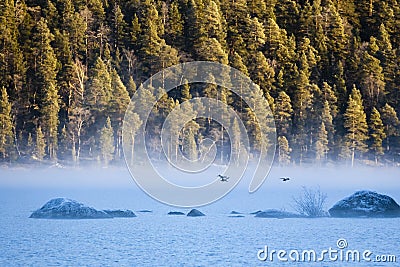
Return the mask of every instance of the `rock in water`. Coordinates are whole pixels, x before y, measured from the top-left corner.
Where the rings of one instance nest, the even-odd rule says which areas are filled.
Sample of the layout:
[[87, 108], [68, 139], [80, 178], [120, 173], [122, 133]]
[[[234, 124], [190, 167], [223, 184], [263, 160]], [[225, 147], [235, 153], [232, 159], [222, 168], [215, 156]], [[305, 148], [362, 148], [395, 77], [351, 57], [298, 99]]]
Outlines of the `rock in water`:
[[289, 212], [273, 209], [269, 209], [264, 211], [256, 213], [255, 216], [255, 217], [262, 218], [299, 218], [304, 216], [301, 216], [301, 215]]
[[235, 211], [231, 211], [230, 214], [235, 215], [237, 215], [242, 214], [242, 213]]
[[39, 209], [35, 211], [31, 214], [30, 218], [58, 219], [91, 219], [108, 218], [112, 218], [112, 216], [103, 211], [100, 211], [73, 200], [65, 198], [57, 198], [49, 201], [43, 206]]
[[258, 215], [256, 214], [263, 212], [261, 210], [258, 210], [253, 212], [249, 213], [252, 215]]
[[369, 191], [358, 191], [352, 195], [338, 202], [328, 211], [332, 217], [400, 217], [400, 206], [390, 197], [386, 195], [379, 194], [375, 192]]
[[136, 217], [135, 213], [133, 211], [129, 210], [103, 210], [104, 212], [113, 217], [126, 218]]
[[172, 211], [167, 213], [169, 214], [167, 215], [186, 215], [182, 212], [176, 211]]
[[198, 210], [196, 209], [192, 209], [187, 215], [187, 216], [191, 217], [195, 217], [204, 216], [206, 215], [204, 214]]

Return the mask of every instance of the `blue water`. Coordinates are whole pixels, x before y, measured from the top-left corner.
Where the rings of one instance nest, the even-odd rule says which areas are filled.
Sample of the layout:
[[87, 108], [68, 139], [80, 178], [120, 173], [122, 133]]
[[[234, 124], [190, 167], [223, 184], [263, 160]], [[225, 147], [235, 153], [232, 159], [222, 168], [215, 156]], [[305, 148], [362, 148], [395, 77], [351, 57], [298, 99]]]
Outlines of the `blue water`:
[[[336, 219], [332, 218], [310, 219], [266, 219], [256, 218], [247, 213], [260, 209], [273, 208], [283, 208], [290, 210], [289, 200], [299, 187], [294, 185], [285, 191], [278, 182], [266, 184], [262, 190], [253, 195], [248, 195], [243, 186], [220, 201], [210, 205], [198, 208], [207, 216], [194, 218], [183, 216], [167, 216], [168, 211], [189, 211], [158, 203], [139, 190], [129, 177], [125, 182], [126, 171], [102, 171], [104, 176], [115, 179], [116, 185], [106, 186], [101, 177], [95, 186], [85, 180], [86, 174], [76, 173], [50, 185], [36, 186], [25, 178], [30, 177], [33, 172], [19, 171], [9, 171], [1, 172], [0, 195], [0, 266], [277, 266], [397, 266], [393, 263], [362, 262], [351, 263], [341, 261], [331, 262], [328, 257], [324, 262], [282, 262], [275, 258], [261, 261], [257, 258], [257, 252], [267, 246], [271, 250], [305, 250], [312, 249], [318, 252], [328, 248], [337, 249], [336, 241], [341, 238], [346, 239], [348, 245], [347, 249], [373, 252], [372, 257], [379, 254], [396, 255], [398, 267], [400, 260], [400, 250], [398, 245], [400, 238], [400, 219]], [[132, 209], [137, 214], [137, 218], [102, 219], [98, 220], [62, 220], [28, 219], [30, 213], [52, 198], [61, 196], [74, 199], [99, 209], [115, 208]], [[345, 196], [353, 189], [353, 185], [331, 190], [328, 206]], [[64, 171], [40, 172], [40, 179], [57, 179]], [[233, 210], [244, 212], [244, 218], [230, 218], [229, 213]], [[392, 196], [398, 188], [391, 184]], [[146, 209], [152, 213], [142, 213], [137, 211]], [[20, 177], [23, 182], [10, 182]], [[81, 181], [76, 188], [77, 181]]]

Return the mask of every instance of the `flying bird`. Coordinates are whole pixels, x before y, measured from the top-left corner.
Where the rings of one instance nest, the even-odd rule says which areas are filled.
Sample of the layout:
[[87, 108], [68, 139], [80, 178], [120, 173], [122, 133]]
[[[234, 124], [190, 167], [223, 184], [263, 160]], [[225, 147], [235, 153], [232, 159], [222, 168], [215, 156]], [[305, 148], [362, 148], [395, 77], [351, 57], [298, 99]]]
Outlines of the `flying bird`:
[[221, 182], [228, 182], [229, 178], [228, 176], [218, 175], [218, 177], [219, 177]]
[[291, 179], [288, 177], [281, 177], [280, 179], [284, 182], [288, 181]]

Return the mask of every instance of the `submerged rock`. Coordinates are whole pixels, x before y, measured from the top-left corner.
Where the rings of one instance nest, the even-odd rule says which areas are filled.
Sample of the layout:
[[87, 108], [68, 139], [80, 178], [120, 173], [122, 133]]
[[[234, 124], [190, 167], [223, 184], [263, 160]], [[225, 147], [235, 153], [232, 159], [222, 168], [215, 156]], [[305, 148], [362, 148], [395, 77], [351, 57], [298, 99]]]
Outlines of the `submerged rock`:
[[186, 215], [182, 212], [176, 211], [172, 211], [167, 213], [169, 214], [167, 215]]
[[103, 210], [104, 212], [113, 217], [123, 218], [127, 218], [136, 217], [135, 213], [133, 211], [129, 210]]
[[301, 215], [289, 212], [273, 209], [269, 209], [264, 211], [258, 212], [255, 216], [255, 217], [262, 218], [300, 218], [304, 216], [301, 216]]
[[242, 214], [242, 213], [235, 211], [231, 211], [230, 214], [237, 215]]
[[227, 217], [234, 218], [243, 218], [246, 216], [242, 215], [230, 215]]
[[358, 191], [352, 195], [336, 203], [329, 211], [330, 215], [333, 217], [400, 217], [400, 207], [391, 197], [371, 191]]
[[259, 210], [249, 213], [252, 215], [256, 215], [262, 212], [261, 210]]
[[191, 217], [195, 217], [204, 216], [206, 215], [204, 214], [198, 210], [196, 209], [192, 209], [187, 215], [187, 216]]
[[140, 210], [137, 212], [144, 213], [152, 213], [152, 211], [150, 210]]
[[91, 207], [85, 206], [85, 205], [74, 200], [69, 199], [65, 198], [56, 198], [49, 201], [39, 209], [35, 211], [31, 214], [30, 218], [58, 219], [93, 219], [108, 218], [112, 218], [112, 216], [103, 211], [97, 210]]

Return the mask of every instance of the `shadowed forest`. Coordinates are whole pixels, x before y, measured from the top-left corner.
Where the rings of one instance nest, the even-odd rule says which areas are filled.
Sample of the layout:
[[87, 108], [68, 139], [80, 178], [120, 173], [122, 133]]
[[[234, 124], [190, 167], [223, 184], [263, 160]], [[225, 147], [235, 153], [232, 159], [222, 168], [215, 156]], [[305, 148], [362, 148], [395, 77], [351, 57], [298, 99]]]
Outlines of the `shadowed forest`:
[[[61, 162], [68, 165], [83, 163], [116, 164], [123, 161], [122, 144], [122, 123], [126, 109], [137, 88], [152, 75], [165, 68], [179, 63], [199, 60], [219, 62], [235, 68], [247, 75], [259, 86], [254, 93], [254, 107], [263, 109], [267, 103], [274, 114], [277, 134], [276, 163], [282, 165], [316, 164], [321, 165], [343, 162], [347, 164], [398, 165], [400, 161], [400, 49], [400, 7], [397, 0], [317, 0], [313, 1], [275, 0], [179, 0], [175, 1], [147, 0], [3, 0], [0, 5], [0, 156], [3, 163], [17, 163]], [[159, 137], [163, 121], [172, 109], [181, 103], [194, 97], [204, 96], [217, 99], [233, 107], [243, 121], [249, 133], [251, 143], [260, 142], [262, 134], [253, 120], [254, 112], [227, 89], [210, 84], [187, 84], [165, 94], [163, 87], [138, 95], [144, 105], [153, 103], [155, 94], [163, 98], [154, 106], [152, 119], [145, 122], [138, 107], [134, 107], [132, 130], [145, 126], [150, 137], [149, 148], [153, 155], [161, 154]], [[180, 133], [181, 137], [176, 145], [190, 158], [197, 158], [199, 141], [209, 138], [216, 140], [221, 161], [228, 160], [232, 145], [239, 146], [235, 140], [231, 143], [225, 131], [216, 123], [211, 123], [204, 119], [197, 119], [187, 123]], [[237, 122], [233, 121], [230, 127], [237, 128]], [[188, 113], [197, 112], [193, 107]]]

